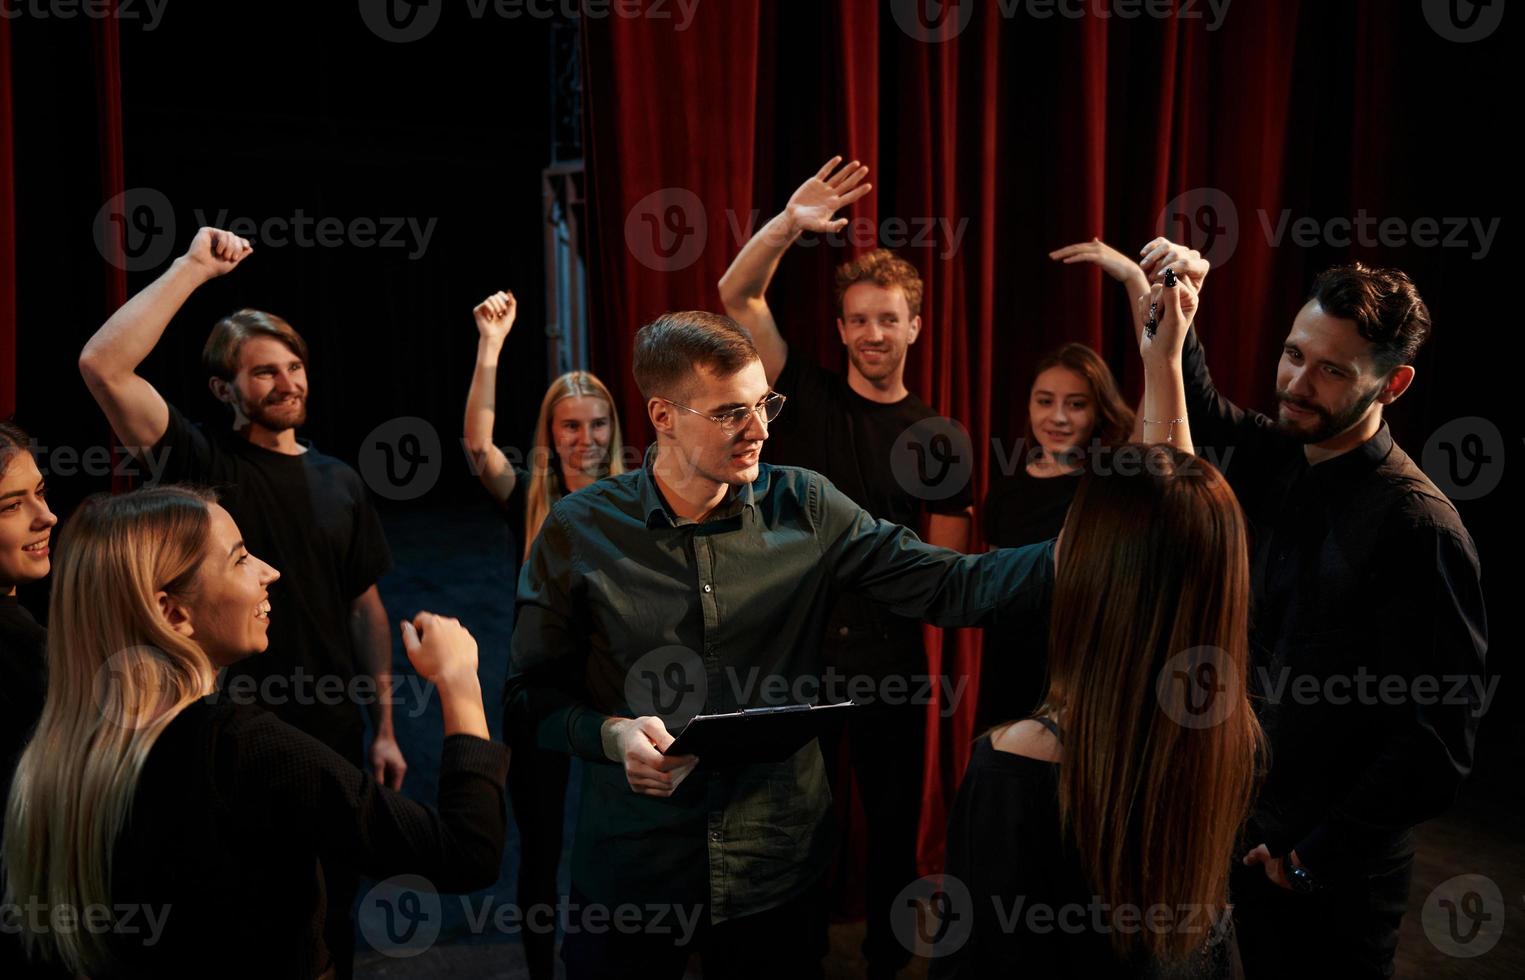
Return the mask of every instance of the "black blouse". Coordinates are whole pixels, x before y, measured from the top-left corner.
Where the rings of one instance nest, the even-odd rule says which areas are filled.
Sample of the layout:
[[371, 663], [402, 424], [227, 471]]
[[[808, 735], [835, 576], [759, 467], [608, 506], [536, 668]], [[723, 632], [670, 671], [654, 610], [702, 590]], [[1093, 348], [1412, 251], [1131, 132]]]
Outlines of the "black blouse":
[[[210, 697], [188, 707], [161, 733], [144, 766], [129, 822], [114, 851], [112, 901], [138, 909], [135, 934], [120, 928], [121, 963], [112, 976], [185, 976], [316, 977], [330, 964], [323, 938], [325, 868], [345, 867], [376, 880], [403, 873], [423, 876], [439, 892], [464, 892], [488, 886], [498, 878], [506, 826], [503, 791], [509, 761], [506, 746], [465, 734], [445, 738], [436, 809], [385, 788], [322, 743], [258, 708], [217, 703]], [[149, 928], [154, 918], [161, 923], [157, 938]]]
[[[1000, 751], [987, 735], [978, 739], [949, 817], [945, 873], [967, 887], [971, 925], [967, 940], [957, 949], [932, 961], [932, 978], [1085, 978], [1112, 977], [1226, 978], [1236, 976], [1237, 958], [1231, 929], [1184, 967], [1166, 971], [1154, 962], [1125, 963], [1115, 958], [1108, 933], [1094, 926], [1101, 901], [1088, 884], [1080, 858], [1061, 832], [1058, 804], [1058, 764]], [[1199, 925], [1206, 931], [1211, 925], [1204, 915]]]

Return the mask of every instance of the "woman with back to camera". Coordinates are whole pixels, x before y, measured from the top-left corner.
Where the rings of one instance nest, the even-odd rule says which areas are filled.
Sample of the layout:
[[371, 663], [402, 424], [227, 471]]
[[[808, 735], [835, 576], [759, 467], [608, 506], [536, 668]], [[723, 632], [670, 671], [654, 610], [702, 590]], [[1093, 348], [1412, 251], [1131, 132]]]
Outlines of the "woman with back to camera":
[[424, 613], [402, 626], [403, 643], [417, 672], [435, 685], [443, 710], [445, 739], [437, 810], [389, 790], [316, 740], [261, 710], [213, 695], [217, 669], [264, 650], [270, 610], [267, 589], [278, 573], [246, 550], [235, 522], [207, 491], [170, 486], [86, 499], [62, 533], [49, 617], [47, 698], [37, 730], [20, 761], [5, 818], [6, 902], [38, 901], [96, 924], [67, 931], [23, 918], [22, 939], [31, 958], [99, 978], [153, 976], [323, 977], [333, 969], [324, 941], [324, 868], [346, 867], [378, 879], [405, 873], [421, 875], [441, 892], [484, 888], [497, 877], [505, 829], [502, 795], [508, 753], [489, 740], [476, 672], [476, 643], [456, 621]]
[[933, 964], [934, 977], [1229, 977], [1239, 970], [1227, 906], [1228, 876], [1238, 835], [1251, 803], [1262, 736], [1246, 694], [1248, 643], [1248, 558], [1245, 519], [1219, 471], [1193, 455], [1179, 370], [1171, 371], [1195, 306], [1195, 293], [1184, 283], [1154, 290], [1164, 312], [1156, 335], [1139, 331], [1147, 376], [1141, 424], [1145, 435], [1165, 444], [1120, 447], [1105, 474], [1087, 474], [1078, 487], [1060, 538], [1049, 636], [1050, 682], [1044, 702], [1033, 717], [1000, 726], [978, 739], [949, 820], [946, 874], [967, 888], [972, 906], [967, 939]]
[[[464, 441], [480, 480], [513, 530], [517, 543], [514, 566], [527, 554], [552, 505], [560, 499], [606, 476], [624, 472], [621, 429], [611, 393], [597, 377], [585, 371], [567, 372], [551, 383], [542, 400], [526, 466], [514, 463], [493, 441], [498, 360], [518, 310], [512, 292], [497, 292], [472, 310], [479, 335], [478, 354], [465, 411]], [[505, 737], [513, 750], [514, 764], [509, 775], [509, 794], [521, 842], [517, 899], [522, 910], [558, 907], [557, 873], [562, 849], [564, 806], [571, 759], [566, 754], [539, 749], [527, 735], [505, 728]], [[529, 928], [524, 931], [525, 952], [532, 980], [549, 980], [554, 974], [554, 931]], [[516, 578], [510, 579], [509, 600], [513, 600]]]

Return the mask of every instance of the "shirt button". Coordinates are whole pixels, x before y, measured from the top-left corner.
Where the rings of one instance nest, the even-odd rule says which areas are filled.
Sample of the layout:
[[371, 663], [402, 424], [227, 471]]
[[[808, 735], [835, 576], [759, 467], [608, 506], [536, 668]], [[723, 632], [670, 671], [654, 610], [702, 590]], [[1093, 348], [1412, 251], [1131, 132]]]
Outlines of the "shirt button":
[[708, 593], [712, 593], [712, 586], [706, 582], [703, 587], [703, 592]]
[[710, 835], [711, 841], [716, 842], [721, 842], [722, 838], [721, 832], [717, 831], [713, 831]]
[[840, 636], [844, 637], [848, 636], [850, 632], [849, 627], [845, 626], [841, 626], [838, 631]]

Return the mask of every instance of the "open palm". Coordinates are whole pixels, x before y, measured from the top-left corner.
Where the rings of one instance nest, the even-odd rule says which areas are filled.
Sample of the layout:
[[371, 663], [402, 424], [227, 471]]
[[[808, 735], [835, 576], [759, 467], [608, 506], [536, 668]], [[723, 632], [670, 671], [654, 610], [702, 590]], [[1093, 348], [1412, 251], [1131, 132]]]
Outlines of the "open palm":
[[799, 230], [823, 233], [839, 231], [849, 220], [845, 217], [833, 220], [835, 212], [853, 203], [871, 190], [873, 185], [863, 182], [870, 169], [856, 160], [843, 166], [833, 174], [832, 170], [840, 163], [842, 157], [836, 156], [827, 162], [817, 173], [798, 188], [791, 197], [786, 209], [794, 224]]

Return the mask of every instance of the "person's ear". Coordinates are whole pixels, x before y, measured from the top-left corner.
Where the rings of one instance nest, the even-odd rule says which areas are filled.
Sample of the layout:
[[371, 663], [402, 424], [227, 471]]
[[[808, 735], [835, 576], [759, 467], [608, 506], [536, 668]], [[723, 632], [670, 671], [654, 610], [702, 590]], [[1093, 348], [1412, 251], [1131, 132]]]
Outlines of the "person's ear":
[[182, 603], [162, 590], [156, 593], [156, 599], [160, 614], [169, 628], [173, 631], [187, 637], [193, 637], [194, 631], [189, 609]]
[[659, 436], [664, 435], [670, 438], [676, 425], [673, 411], [669, 403], [663, 398], [654, 396], [648, 400], [647, 405], [649, 419]]
[[836, 320], [836, 325], [839, 332], [839, 336], [844, 346], [848, 346], [848, 340], [844, 321], [840, 315]]
[[219, 377], [213, 376], [208, 379], [209, 388], [214, 398], [225, 404], [232, 404], [232, 392], [230, 383]]
[[1395, 401], [1406, 391], [1413, 381], [1415, 374], [1414, 368], [1410, 365], [1400, 365], [1391, 372], [1378, 396], [1377, 400], [1385, 406]]
[[918, 315], [911, 318], [908, 331], [907, 345], [914, 344], [919, 334], [922, 324], [921, 317]]

